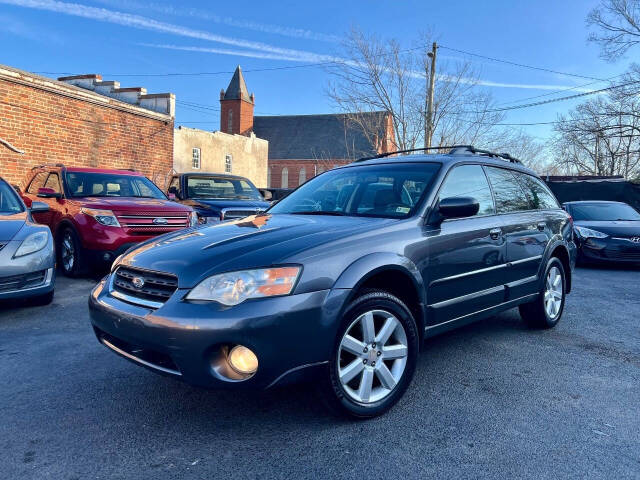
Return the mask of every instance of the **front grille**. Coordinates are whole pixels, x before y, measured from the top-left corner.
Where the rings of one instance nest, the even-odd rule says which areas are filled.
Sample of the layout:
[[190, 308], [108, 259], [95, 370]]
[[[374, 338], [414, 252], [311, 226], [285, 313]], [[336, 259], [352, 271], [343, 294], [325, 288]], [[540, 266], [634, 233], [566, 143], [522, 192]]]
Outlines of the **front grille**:
[[0, 277], [0, 292], [19, 290], [36, 287], [40, 285], [45, 281], [46, 275], [46, 269], [41, 271], [33, 272], [26, 274], [3, 277]]
[[607, 258], [614, 259], [634, 261], [640, 261], [640, 249], [635, 250], [637, 251], [611, 248], [607, 248], [604, 252]]
[[241, 219], [249, 216], [257, 214], [264, 211], [264, 209], [256, 208], [254, 209], [224, 209], [221, 214], [221, 220]]
[[135, 303], [136, 299], [145, 300], [162, 304], [167, 301], [176, 290], [178, 285], [178, 281], [176, 276], [169, 274], [121, 266], [116, 270], [112, 285], [112, 291], [120, 292], [130, 298], [131, 303]]
[[189, 215], [184, 212], [158, 212], [138, 211], [132, 212], [120, 211], [116, 211], [115, 214], [120, 224], [129, 234], [136, 235], [145, 235], [149, 236], [162, 234], [185, 228], [189, 226]]

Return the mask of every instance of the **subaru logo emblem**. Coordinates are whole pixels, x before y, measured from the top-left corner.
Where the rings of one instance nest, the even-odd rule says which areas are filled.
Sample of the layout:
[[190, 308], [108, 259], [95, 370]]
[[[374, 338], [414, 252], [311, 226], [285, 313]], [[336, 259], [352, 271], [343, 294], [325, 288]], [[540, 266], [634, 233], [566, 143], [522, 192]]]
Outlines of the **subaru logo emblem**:
[[166, 225], [168, 222], [169, 221], [165, 218], [154, 218], [153, 220], [153, 224], [158, 225]]
[[145, 283], [145, 282], [144, 278], [136, 276], [137, 277], [133, 277], [131, 281], [134, 287], [138, 288], [139, 289], [143, 287]]
[[640, 243], [640, 237], [632, 237], [631, 236], [630, 241], [636, 243]]

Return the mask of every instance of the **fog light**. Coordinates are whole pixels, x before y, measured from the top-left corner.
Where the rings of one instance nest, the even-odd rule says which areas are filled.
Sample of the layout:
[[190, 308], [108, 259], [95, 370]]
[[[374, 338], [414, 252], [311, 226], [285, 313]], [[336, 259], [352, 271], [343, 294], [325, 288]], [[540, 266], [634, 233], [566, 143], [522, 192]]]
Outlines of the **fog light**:
[[228, 356], [229, 365], [238, 373], [243, 374], [252, 374], [257, 370], [258, 364], [258, 360], [255, 354], [249, 349], [241, 345], [238, 345], [232, 348]]

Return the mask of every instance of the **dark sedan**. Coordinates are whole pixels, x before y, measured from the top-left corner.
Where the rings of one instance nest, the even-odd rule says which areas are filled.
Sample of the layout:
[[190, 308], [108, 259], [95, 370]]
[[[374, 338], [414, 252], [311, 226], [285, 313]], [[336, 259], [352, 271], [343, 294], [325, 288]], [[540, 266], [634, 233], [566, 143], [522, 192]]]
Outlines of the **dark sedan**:
[[564, 203], [564, 207], [574, 220], [574, 229], [576, 241], [578, 248], [578, 259], [583, 262], [607, 262], [640, 264], [640, 213], [628, 204], [622, 202], [602, 201], [577, 201]]
[[88, 298], [92, 322], [98, 340], [109, 349], [147, 368], [205, 387], [264, 388], [289, 382], [315, 372], [316, 382], [327, 403], [343, 413], [362, 418], [381, 414], [401, 398], [413, 375], [422, 339], [517, 306], [524, 320], [533, 327], [551, 328], [559, 322], [571, 284], [571, 273], [575, 258], [571, 220], [539, 177], [506, 155], [482, 154], [467, 146], [447, 155], [413, 155], [362, 161], [316, 176], [262, 214], [169, 235], [141, 244], [115, 262], [111, 273], [97, 285]]

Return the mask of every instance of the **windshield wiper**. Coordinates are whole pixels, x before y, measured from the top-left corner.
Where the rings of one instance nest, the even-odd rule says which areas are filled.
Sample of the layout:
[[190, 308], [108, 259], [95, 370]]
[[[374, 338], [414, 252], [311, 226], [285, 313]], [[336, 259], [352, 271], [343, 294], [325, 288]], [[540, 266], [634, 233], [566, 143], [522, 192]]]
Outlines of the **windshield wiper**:
[[320, 215], [341, 216], [346, 216], [347, 214], [343, 212], [337, 211], [302, 211], [298, 212], [291, 212], [291, 214], [298, 215]]

